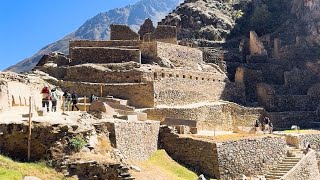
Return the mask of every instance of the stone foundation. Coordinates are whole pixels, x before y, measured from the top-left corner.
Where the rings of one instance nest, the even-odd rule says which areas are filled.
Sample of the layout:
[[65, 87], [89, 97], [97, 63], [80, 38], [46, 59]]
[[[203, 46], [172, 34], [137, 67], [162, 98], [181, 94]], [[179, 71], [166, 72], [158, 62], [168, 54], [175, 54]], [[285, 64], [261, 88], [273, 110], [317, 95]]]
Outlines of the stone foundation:
[[253, 122], [257, 119], [261, 117], [264, 112], [264, 109], [254, 108], [248, 108], [240, 106], [234, 103], [216, 102], [218, 103], [198, 104], [200, 105], [194, 104], [188, 106], [160, 108], [147, 109], [143, 111], [148, 114], [148, 119], [151, 119], [163, 121], [166, 118], [182, 119], [193, 120], [197, 122], [197, 126], [198, 130], [219, 130], [236, 131], [244, 127], [252, 127]]
[[171, 61], [175, 67], [182, 67], [186, 66], [188, 67], [192, 67], [193, 71], [198, 69], [197, 63], [199, 63], [203, 62], [203, 58], [202, 51], [198, 49], [167, 43], [159, 42], [151, 42], [149, 43], [143, 43], [140, 47], [141, 52], [143, 56], [154, 59], [159, 58]]
[[70, 57], [72, 61], [71, 64], [74, 65], [88, 63], [118, 63], [134, 61], [133, 62], [141, 63], [141, 52], [137, 49], [132, 49], [104, 47], [75, 47], [70, 49]]
[[110, 122], [108, 126], [114, 129], [110, 131], [111, 142], [113, 143], [114, 147], [121, 151], [128, 159], [133, 160], [146, 160], [151, 157], [152, 154], [157, 150], [160, 122], [156, 121], [113, 121], [115, 122]]
[[131, 83], [109, 84], [87, 83], [78, 82], [78, 83], [73, 82], [61, 81], [57, 81], [56, 84], [63, 89], [68, 89], [70, 92], [75, 91], [77, 92], [79, 96], [85, 96], [89, 97], [92, 93], [96, 95], [101, 96], [101, 86], [102, 88], [102, 96], [112, 96], [117, 98], [124, 99], [129, 101], [129, 105], [139, 108], [154, 107], [155, 102], [154, 101], [154, 88], [152, 83]]
[[162, 127], [160, 133], [160, 141], [161, 145], [168, 153], [172, 157], [176, 160], [185, 164], [188, 166], [195, 167], [197, 171], [219, 179], [234, 179], [241, 178], [243, 174], [247, 176], [264, 174], [270, 170], [285, 158], [286, 154], [286, 143], [284, 138], [266, 136], [254, 138], [241, 139], [234, 141], [229, 141], [217, 142], [206, 139], [206, 140], [180, 136], [171, 132], [171, 130], [167, 127]]
[[297, 125], [301, 128], [313, 128], [314, 126], [314, 124], [310, 122], [319, 122], [318, 119], [318, 115], [316, 111], [289, 111], [287, 112], [268, 112], [267, 115], [270, 119], [273, 124], [275, 129], [290, 129], [292, 125]]

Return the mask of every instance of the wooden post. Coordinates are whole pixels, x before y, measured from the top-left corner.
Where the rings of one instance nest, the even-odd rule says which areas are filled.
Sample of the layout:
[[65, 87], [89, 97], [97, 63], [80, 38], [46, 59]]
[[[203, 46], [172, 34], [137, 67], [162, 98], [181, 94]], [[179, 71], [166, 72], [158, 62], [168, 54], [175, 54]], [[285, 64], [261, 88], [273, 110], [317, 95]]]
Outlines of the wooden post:
[[66, 106], [65, 101], [65, 97], [63, 97], [62, 99], [63, 101], [63, 105], [62, 103], [63, 109], [63, 114], [65, 114], [65, 108]]
[[32, 99], [30, 95], [29, 100], [29, 124], [28, 139], [28, 161], [30, 161], [30, 156], [31, 140], [31, 124], [32, 108], [32, 102], [31, 104]]
[[86, 96], [84, 96], [84, 111], [86, 112], [87, 111], [86, 108]]
[[100, 87], [100, 97], [103, 97], [103, 88], [101, 84]]

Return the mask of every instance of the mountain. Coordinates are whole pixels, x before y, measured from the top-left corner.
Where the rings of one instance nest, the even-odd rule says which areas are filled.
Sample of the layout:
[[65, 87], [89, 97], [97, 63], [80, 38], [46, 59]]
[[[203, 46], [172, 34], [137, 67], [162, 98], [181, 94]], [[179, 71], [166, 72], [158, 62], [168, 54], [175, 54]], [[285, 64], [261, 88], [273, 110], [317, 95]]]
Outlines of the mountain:
[[34, 55], [6, 69], [5, 71], [21, 72], [25, 72], [31, 70], [41, 58], [45, 54], [55, 51], [59, 51], [68, 54], [68, 49], [69, 41], [73, 39], [103, 40], [107, 40], [109, 37], [109, 26], [112, 24], [126, 24], [130, 26], [134, 30], [138, 31], [139, 26], [143, 23], [145, 19], [150, 18], [155, 24], [163, 18], [178, 5], [183, 0], [141, 0], [137, 2], [137, 3], [120, 8], [113, 9], [103, 13], [101, 13], [92, 18], [88, 20], [79, 28], [75, 31], [69, 34], [62, 39], [55, 42], [44, 47]]

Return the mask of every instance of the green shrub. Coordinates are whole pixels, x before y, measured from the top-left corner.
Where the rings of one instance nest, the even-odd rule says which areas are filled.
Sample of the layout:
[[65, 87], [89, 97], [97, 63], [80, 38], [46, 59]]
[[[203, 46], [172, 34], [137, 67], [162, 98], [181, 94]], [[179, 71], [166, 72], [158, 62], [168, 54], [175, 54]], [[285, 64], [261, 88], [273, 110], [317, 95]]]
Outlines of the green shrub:
[[85, 139], [82, 137], [78, 136], [73, 138], [69, 141], [69, 145], [71, 149], [77, 151], [75, 152], [79, 152], [87, 143]]

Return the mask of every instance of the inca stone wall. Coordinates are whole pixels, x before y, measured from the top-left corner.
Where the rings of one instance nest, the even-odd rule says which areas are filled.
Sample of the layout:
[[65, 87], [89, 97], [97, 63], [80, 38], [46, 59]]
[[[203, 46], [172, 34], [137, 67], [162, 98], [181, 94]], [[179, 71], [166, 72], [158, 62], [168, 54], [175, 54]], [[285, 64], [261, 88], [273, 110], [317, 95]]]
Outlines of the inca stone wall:
[[285, 158], [286, 154], [286, 142], [284, 138], [276, 137], [272, 137], [268, 136], [270, 137], [243, 139], [235, 141], [229, 141], [217, 143], [220, 179], [236, 179], [242, 177], [241, 175], [243, 174], [247, 176], [254, 175], [265, 174], [274, 167]]
[[77, 47], [69, 49], [71, 50], [70, 56], [71, 55], [72, 60], [71, 64], [74, 65], [88, 63], [118, 63], [134, 61], [135, 62], [141, 63], [141, 53], [139, 49], [124, 49], [120, 48], [102, 47]]
[[267, 115], [269, 117], [273, 124], [275, 129], [287, 129], [291, 127], [293, 125], [297, 125], [301, 128], [314, 128], [314, 124], [310, 123], [316, 121], [317, 121], [319, 115], [318, 114], [316, 111], [287, 111], [285, 112], [268, 112]]
[[149, 19], [146, 19], [142, 25], [140, 27], [140, 31], [139, 29], [138, 33], [140, 36], [140, 38], [144, 38], [142, 37], [147, 33], [152, 33], [155, 29], [154, 25], [153, 27], [153, 21], [152, 23], [151, 19], [147, 18]]
[[143, 110], [148, 114], [148, 119], [158, 120], [162, 121], [166, 118], [182, 119], [193, 120], [197, 122], [197, 126], [198, 130], [222, 130], [235, 131], [243, 127], [252, 127], [253, 121], [261, 117], [264, 112], [263, 108], [248, 108], [240, 106], [234, 103], [215, 102], [217, 103], [211, 103], [200, 105], [185, 106], [176, 108], [172, 107], [173, 108], [155, 108]]
[[177, 30], [175, 26], [159, 25], [158, 25], [152, 34], [152, 39], [156, 40], [157, 41], [166, 43], [177, 44]]
[[67, 89], [71, 91], [75, 90], [80, 96], [90, 96], [90, 94], [94, 94], [100, 96], [101, 87], [102, 85], [102, 95], [105, 96], [109, 95], [117, 98], [124, 99], [128, 100], [130, 105], [134, 106], [138, 108], [154, 107], [154, 88], [152, 83], [132, 83], [110, 84], [87, 83], [76, 82], [62, 81], [54, 82], [63, 89]]
[[166, 78], [155, 82], [155, 93], [156, 101], [157, 105], [182, 105], [200, 102], [207, 101], [215, 101], [220, 99], [234, 101], [238, 100], [243, 100], [245, 96], [244, 97], [244, 92], [240, 85], [239, 87], [235, 84], [216, 81], [213, 79], [199, 80], [193, 79], [187, 79], [181, 78], [183, 79], [171, 78]]
[[143, 72], [134, 69], [128, 70], [118, 71], [120, 70], [112, 70], [108, 68], [99, 67], [89, 64], [83, 64], [85, 65], [64, 67], [65, 74], [63, 78], [62, 79], [66, 81], [80, 81], [84, 82], [103, 83], [140, 83], [143, 76]]
[[191, 67], [195, 70], [199, 70], [198, 69], [197, 63], [199, 63], [203, 62], [203, 58], [202, 51], [198, 49], [166, 43], [158, 42], [151, 42], [149, 43], [143, 43], [140, 47], [141, 52], [143, 56], [146, 56], [150, 58], [159, 58], [166, 59], [171, 61], [175, 67], [185, 67], [183, 66]]
[[312, 150], [313, 151], [308, 152], [308, 154], [303, 157], [297, 164], [297, 165], [281, 178], [281, 179], [286, 180], [315, 180], [320, 179], [320, 175], [318, 167], [318, 163], [316, 155], [316, 152]]
[[306, 95], [269, 95], [266, 101], [265, 107], [267, 111], [277, 112], [288, 111], [315, 111], [317, 108], [319, 104], [320, 100], [318, 97], [314, 97]]
[[143, 41], [137, 40], [116, 40], [110, 41], [86, 40], [73, 40], [69, 42], [69, 48], [80, 47], [126, 47], [131, 46], [135, 47], [139, 46], [142, 42]]
[[[226, 77], [219, 73], [204, 73], [183, 70], [161, 69], [147, 69], [131, 68], [131, 70], [111, 70], [107, 68], [99, 67], [89, 64], [85, 65], [65, 67], [61, 67], [60, 70], [65, 72], [59, 74], [64, 74], [63, 77], [56, 77], [61, 80], [65, 80], [61, 84], [68, 84], [69, 81], [84, 82], [94, 82], [93, 84], [89, 85], [91, 83], [82, 83], [94, 88], [100, 86], [94, 83], [111, 83], [103, 93], [106, 95], [112, 95], [119, 98], [131, 99], [136, 107], [154, 107], [154, 105], [182, 105], [204, 101], [214, 101], [222, 99], [236, 102], [240, 102], [244, 101], [244, 93], [243, 86], [228, 82], [229, 83], [223, 82]], [[95, 89], [76, 90], [83, 87], [81, 86], [73, 88], [71, 83], [64, 88], [70, 88], [74, 89], [83, 95], [90, 95], [88, 92], [99, 95], [101, 90]], [[133, 87], [144, 86], [141, 84], [148, 84], [148, 88], [133, 89], [130, 91], [126, 88], [130, 84], [137, 84]], [[124, 90], [116, 91], [118, 87], [124, 87]], [[58, 74], [53, 71], [45, 71], [51, 74]], [[146, 96], [146, 101], [142, 99], [141, 95]], [[119, 92], [125, 92], [122, 94]], [[152, 100], [148, 98], [154, 98]]]
[[298, 147], [296, 148], [304, 149], [306, 148], [308, 143], [314, 148], [316, 148], [313, 150], [320, 151], [320, 134], [318, 133], [316, 134], [290, 134], [286, 135], [286, 136], [288, 143], [292, 145]]
[[[41, 100], [42, 98], [40, 92], [43, 87], [44, 84], [28, 82], [30, 81], [25, 77], [24, 76], [25, 79], [18, 78], [13, 78], [14, 74], [6, 73], [0, 73], [0, 111], [3, 110], [7, 110], [14, 106], [28, 106], [29, 104], [29, 97], [31, 96], [33, 97], [32, 102], [33, 103], [35, 108], [40, 108], [41, 106]], [[11, 77], [8, 76], [13, 76]]]
[[236, 141], [230, 141], [216, 142], [211, 140], [195, 139], [197, 138], [186, 137], [175, 134], [167, 127], [160, 128], [160, 144], [168, 153], [172, 157], [176, 160], [185, 164], [188, 166], [194, 167], [200, 172], [214, 177], [220, 179], [234, 179], [241, 178], [243, 174], [247, 176], [253, 175], [264, 174], [270, 170], [275, 164], [275, 166], [286, 157], [286, 143], [284, 139], [285, 138], [265, 136], [254, 138], [241, 139]]
[[116, 25], [112, 24], [114, 25], [110, 25], [110, 40], [140, 40], [140, 38], [139, 34], [136, 33], [127, 26], [125, 25]]
[[194, 139], [186, 137], [183, 137], [173, 133], [172, 130], [167, 127], [161, 127], [160, 130], [159, 139], [161, 148], [165, 149], [168, 154], [175, 160], [195, 169], [197, 171], [214, 177], [218, 177], [219, 171], [218, 166], [218, 162], [216, 144], [212, 141], [206, 141]]
[[[156, 121], [115, 121], [114, 126], [115, 148], [119, 149], [128, 159], [133, 160], [146, 160], [151, 157], [152, 154], [157, 150], [160, 122]], [[109, 136], [113, 136], [112, 134]]]

